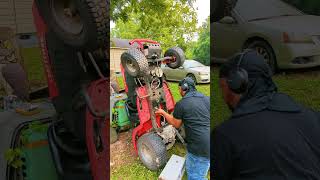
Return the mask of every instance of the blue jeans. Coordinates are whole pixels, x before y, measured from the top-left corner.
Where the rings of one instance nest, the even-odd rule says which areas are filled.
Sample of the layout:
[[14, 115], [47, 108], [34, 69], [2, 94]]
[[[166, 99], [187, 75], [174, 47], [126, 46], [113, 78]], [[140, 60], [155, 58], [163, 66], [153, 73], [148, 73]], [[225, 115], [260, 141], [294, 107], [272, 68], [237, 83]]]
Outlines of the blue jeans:
[[206, 180], [207, 178], [208, 171], [210, 166], [210, 159], [207, 158], [194, 155], [188, 152], [187, 151], [186, 160], [186, 169], [188, 180]]

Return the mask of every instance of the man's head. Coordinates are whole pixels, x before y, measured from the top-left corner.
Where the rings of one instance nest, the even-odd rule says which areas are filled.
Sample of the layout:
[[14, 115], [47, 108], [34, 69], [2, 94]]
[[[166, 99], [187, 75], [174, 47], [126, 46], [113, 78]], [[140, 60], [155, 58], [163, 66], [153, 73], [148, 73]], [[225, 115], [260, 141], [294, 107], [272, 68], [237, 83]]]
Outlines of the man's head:
[[179, 82], [179, 90], [180, 94], [182, 97], [186, 95], [186, 93], [191, 92], [189, 91], [194, 91], [196, 90], [195, 83], [193, 79], [189, 77], [187, 77], [185, 78]]
[[219, 80], [219, 84], [222, 91], [224, 100], [231, 110], [234, 110], [241, 100], [245, 100], [249, 99], [253, 97], [262, 96], [266, 93], [277, 89], [272, 81], [272, 75], [271, 70], [268, 65], [265, 61], [264, 58], [255, 51], [251, 50], [246, 50], [245, 52], [236, 55], [229, 59], [229, 61], [223, 65], [220, 69]]

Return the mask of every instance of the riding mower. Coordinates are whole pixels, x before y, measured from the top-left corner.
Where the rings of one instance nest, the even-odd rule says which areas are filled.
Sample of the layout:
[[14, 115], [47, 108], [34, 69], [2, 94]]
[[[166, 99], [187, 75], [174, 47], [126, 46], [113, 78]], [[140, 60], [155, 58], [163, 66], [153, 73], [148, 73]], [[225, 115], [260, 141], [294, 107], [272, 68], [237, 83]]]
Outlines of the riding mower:
[[154, 113], [157, 108], [161, 108], [170, 113], [174, 111], [175, 102], [167, 82], [165, 81], [161, 67], [161, 64], [166, 64], [171, 68], [178, 68], [184, 63], [185, 59], [184, 53], [181, 48], [175, 47], [171, 48], [164, 53], [164, 57], [161, 56], [162, 52], [160, 44], [155, 41], [144, 39], [135, 39], [130, 42], [131, 48], [121, 55], [121, 70], [125, 85], [125, 91], [127, 95], [126, 105], [130, 119], [130, 120], [135, 126], [132, 132], [132, 140], [135, 151], [144, 165], [151, 170], [157, 170], [165, 165], [168, 159], [167, 155], [167, 151], [175, 144], [176, 136], [181, 137], [177, 130], [171, 125], [169, 125], [163, 117]]
[[[26, 179], [69, 180], [75, 179], [82, 180], [102, 180], [109, 179], [109, 99], [110, 95], [109, 88], [109, 62], [108, 58], [109, 46], [109, 19], [108, 6], [109, 1], [103, 0], [34, 0], [32, 11], [42, 54], [43, 64], [47, 80], [49, 98], [56, 112], [43, 119], [27, 120], [19, 125], [14, 132], [11, 144], [11, 149], [18, 149], [22, 160], [13, 167], [8, 164], [6, 174], [8, 180]], [[43, 131], [38, 131], [40, 126]]]

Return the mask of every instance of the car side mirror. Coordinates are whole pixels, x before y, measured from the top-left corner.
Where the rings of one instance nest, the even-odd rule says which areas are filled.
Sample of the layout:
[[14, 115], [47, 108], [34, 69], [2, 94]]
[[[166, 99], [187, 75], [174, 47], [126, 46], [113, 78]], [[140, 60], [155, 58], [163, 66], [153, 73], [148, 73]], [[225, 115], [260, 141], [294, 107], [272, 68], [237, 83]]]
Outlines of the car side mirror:
[[230, 16], [226, 16], [222, 18], [219, 22], [223, 24], [236, 24], [236, 20], [232, 17]]

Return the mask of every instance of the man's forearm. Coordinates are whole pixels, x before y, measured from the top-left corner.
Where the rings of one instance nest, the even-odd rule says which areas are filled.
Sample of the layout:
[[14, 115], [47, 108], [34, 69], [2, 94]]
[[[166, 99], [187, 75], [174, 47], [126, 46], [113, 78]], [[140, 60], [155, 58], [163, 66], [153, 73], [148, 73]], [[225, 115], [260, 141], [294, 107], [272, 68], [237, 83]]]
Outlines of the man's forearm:
[[181, 124], [181, 120], [179, 120], [175, 119], [172, 115], [166, 112], [165, 111], [162, 115], [164, 116], [166, 120], [169, 124], [174, 126], [176, 128], [180, 128]]

